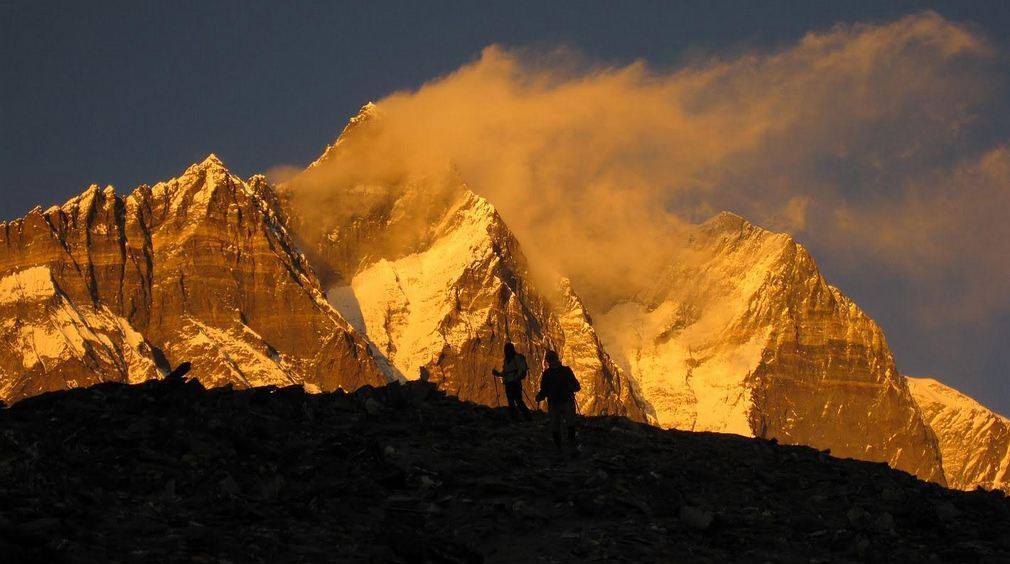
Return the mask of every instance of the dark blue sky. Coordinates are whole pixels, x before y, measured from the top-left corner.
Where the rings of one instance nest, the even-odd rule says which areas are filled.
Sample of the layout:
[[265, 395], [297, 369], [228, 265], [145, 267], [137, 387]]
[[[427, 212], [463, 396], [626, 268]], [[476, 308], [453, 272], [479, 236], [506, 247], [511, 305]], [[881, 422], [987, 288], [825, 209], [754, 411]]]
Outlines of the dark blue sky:
[[282, 163], [307, 163], [321, 151], [362, 103], [448, 72], [474, 58], [485, 45], [570, 45], [599, 61], [625, 62], [639, 57], [657, 65], [670, 65], [693, 53], [789, 43], [809, 31], [841, 22], [887, 20], [928, 6], [957, 21], [970, 21], [991, 30], [990, 37], [1003, 37], [1010, 26], [1010, 11], [1003, 2], [731, 2], [579, 3], [505, 2], [491, 6], [478, 3], [290, 2], [11, 2], [0, 0], [0, 168], [3, 172], [1, 219], [19, 216], [38, 203], [44, 206], [64, 200], [92, 183], [113, 184], [120, 190], [173, 176], [189, 163], [215, 151], [236, 171], [246, 175]]
[[[570, 2], [437, 3], [332, 2], [12, 2], [0, 0], [0, 219], [15, 218], [34, 206], [59, 203], [92, 183], [113, 184], [120, 191], [177, 175], [185, 166], [214, 151], [235, 171], [245, 176], [281, 164], [306, 164], [315, 158], [361, 104], [399, 89], [415, 87], [474, 59], [484, 46], [570, 46], [596, 61], [622, 63], [641, 58], [661, 68], [705, 52], [731, 52], [790, 44], [807, 32], [846, 22], [882, 22], [929, 8], [952, 20], [974, 26], [1006, 51], [1010, 21], [1010, 2], [796, 1]], [[1002, 321], [980, 350], [958, 377], [958, 366], [935, 359], [917, 335], [888, 323], [887, 309], [895, 296], [877, 293], [874, 280], [834, 278], [830, 260], [818, 256], [828, 275], [884, 325], [903, 370], [939, 376], [1009, 413], [1010, 397], [1006, 382], [1010, 354], [1004, 348], [1010, 321]]]

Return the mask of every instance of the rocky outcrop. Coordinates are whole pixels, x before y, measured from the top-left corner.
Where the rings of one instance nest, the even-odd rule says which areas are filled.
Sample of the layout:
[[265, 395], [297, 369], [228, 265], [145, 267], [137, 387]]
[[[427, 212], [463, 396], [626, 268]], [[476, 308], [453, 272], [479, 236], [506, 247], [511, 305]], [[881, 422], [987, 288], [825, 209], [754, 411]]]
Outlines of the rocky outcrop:
[[730, 213], [724, 213], [701, 225], [691, 234], [675, 262], [650, 291], [617, 305], [596, 320], [608, 350], [640, 384], [643, 396], [661, 425], [677, 428], [729, 432], [830, 449], [836, 455], [885, 462], [929, 480], [944, 483], [939, 447], [896, 367], [881, 330], [859, 308], [824, 280], [810, 255], [787, 235], [770, 233]]
[[[277, 202], [261, 176], [245, 182], [233, 176], [213, 154], [178, 178], [149, 187], [144, 185], [124, 198], [95, 186], [60, 207], [33, 210], [24, 218], [0, 225], [0, 277], [35, 266], [45, 268], [51, 277], [54, 295], [79, 311], [103, 312], [123, 321], [123, 338], [109, 333], [111, 350], [129, 350], [133, 334], [138, 334], [164, 368], [188, 359], [194, 363], [194, 373], [209, 385], [233, 384], [240, 386], [303, 382], [326, 389], [384, 382], [363, 341], [326, 301], [307, 262], [295, 249], [282, 220], [276, 216]], [[63, 363], [46, 369], [45, 381], [17, 389], [41, 391], [112, 378], [110, 371]], [[3, 365], [3, 381], [26, 377], [13, 361]], [[152, 373], [120, 361], [129, 379], [149, 377]], [[7, 400], [24, 397], [9, 386]]]
[[556, 308], [562, 343], [557, 351], [576, 374], [580, 375], [582, 388], [577, 397], [581, 412], [589, 414], [611, 414], [632, 413], [635, 420], [648, 420], [646, 406], [634, 384], [613, 361], [602, 345], [594, 327], [592, 318], [582, 300], [575, 292], [568, 279], [562, 279], [557, 287]]
[[909, 387], [927, 422], [938, 438], [942, 455], [944, 472], [949, 486], [960, 489], [971, 490], [976, 488], [999, 489], [1010, 492], [1010, 420], [992, 411], [971, 398], [933, 379], [907, 377]]

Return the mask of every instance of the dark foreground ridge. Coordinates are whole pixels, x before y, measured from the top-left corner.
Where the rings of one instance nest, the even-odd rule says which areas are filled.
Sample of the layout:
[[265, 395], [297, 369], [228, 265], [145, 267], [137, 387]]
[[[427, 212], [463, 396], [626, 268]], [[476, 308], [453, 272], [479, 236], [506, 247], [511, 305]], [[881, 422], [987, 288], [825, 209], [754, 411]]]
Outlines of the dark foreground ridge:
[[580, 458], [566, 462], [555, 459], [544, 416], [531, 423], [511, 423], [503, 410], [460, 402], [421, 382], [311, 396], [298, 387], [206, 390], [196, 381], [153, 381], [138, 385], [108, 384], [33, 397], [0, 412], [0, 552], [5, 562], [203, 561], [208, 562], [645, 562], [1010, 561], [1010, 501], [1002, 493], [949, 491], [880, 464], [836, 459], [812, 449], [728, 435], [667, 431], [608, 417], [584, 419], [580, 433], [585, 449]]

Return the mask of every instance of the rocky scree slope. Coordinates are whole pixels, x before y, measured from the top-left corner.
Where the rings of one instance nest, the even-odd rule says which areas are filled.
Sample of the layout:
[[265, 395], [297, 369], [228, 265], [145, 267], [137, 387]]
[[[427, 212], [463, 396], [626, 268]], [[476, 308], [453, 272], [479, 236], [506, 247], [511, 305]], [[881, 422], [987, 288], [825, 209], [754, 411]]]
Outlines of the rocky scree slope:
[[0, 412], [0, 550], [10, 562], [182, 561], [289, 562], [721, 562], [1010, 561], [1010, 500], [1001, 492], [949, 490], [878, 463], [837, 459], [814, 449], [731, 435], [665, 430], [616, 417], [589, 417], [579, 424], [584, 453], [574, 461], [555, 458], [543, 415], [530, 424], [511, 423], [503, 410], [459, 401], [422, 382], [362, 388], [354, 393], [306, 394], [300, 386], [208, 390], [194, 380], [101, 385], [32, 397]]

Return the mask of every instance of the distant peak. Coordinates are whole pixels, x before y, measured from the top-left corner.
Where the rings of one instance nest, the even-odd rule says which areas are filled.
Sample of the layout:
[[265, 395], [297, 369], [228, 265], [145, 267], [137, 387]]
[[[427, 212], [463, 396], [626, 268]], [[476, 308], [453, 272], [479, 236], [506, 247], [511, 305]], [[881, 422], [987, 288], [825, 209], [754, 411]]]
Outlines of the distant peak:
[[225, 168], [224, 164], [219, 157], [215, 153], [211, 153], [198, 165], [201, 167], [218, 167]]
[[359, 109], [356, 115], [350, 118], [337, 139], [331, 144], [327, 146], [320, 157], [310, 164], [307, 169], [311, 169], [316, 167], [330, 159], [341, 144], [345, 140], [349, 134], [357, 129], [363, 124], [374, 120], [379, 114], [378, 106], [374, 103], [369, 101]]
[[722, 211], [703, 223], [707, 226], [726, 228], [736, 228], [743, 227], [750, 224], [747, 220], [741, 216], [731, 211]]
[[376, 104], [370, 101], [361, 107], [356, 115], [349, 120], [350, 125], [356, 124], [372, 118], [378, 115], [378, 109]]
[[214, 171], [219, 173], [230, 174], [230, 172], [219, 157], [215, 154], [211, 152], [204, 160], [199, 163], [193, 164], [184, 171], [183, 176], [198, 174], [210, 171]]

